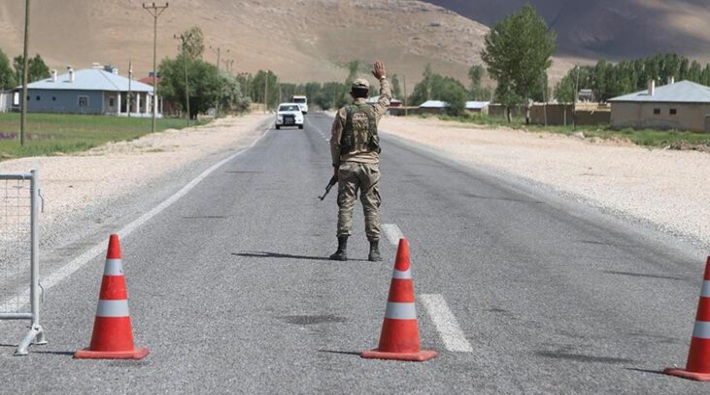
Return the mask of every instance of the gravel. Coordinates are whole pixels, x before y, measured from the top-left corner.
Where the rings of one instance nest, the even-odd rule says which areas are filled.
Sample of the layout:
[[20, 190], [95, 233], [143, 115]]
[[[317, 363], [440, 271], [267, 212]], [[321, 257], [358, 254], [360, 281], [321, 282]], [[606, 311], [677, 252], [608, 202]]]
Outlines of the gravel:
[[703, 152], [643, 148], [624, 141], [609, 141], [548, 133], [535, 133], [505, 128], [495, 129], [434, 119], [386, 117], [380, 126], [383, 131], [432, 148], [468, 164], [533, 182], [540, 187], [549, 189], [638, 223], [651, 226], [691, 243], [699, 249], [707, 250], [710, 245], [710, 186], [704, 173], [710, 166], [710, 154]]

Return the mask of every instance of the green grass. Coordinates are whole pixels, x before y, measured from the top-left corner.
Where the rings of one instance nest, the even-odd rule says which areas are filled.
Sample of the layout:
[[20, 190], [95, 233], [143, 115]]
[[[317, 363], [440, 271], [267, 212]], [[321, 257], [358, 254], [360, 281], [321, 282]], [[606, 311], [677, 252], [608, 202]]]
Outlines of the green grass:
[[580, 132], [587, 138], [598, 138], [610, 140], [618, 139], [630, 141], [637, 145], [652, 148], [664, 148], [668, 147], [688, 149], [699, 148], [706, 148], [703, 146], [710, 146], [710, 134], [673, 130], [665, 131], [648, 129], [640, 130], [629, 129], [615, 130], [608, 126], [594, 126], [580, 125], [574, 128], [570, 125], [562, 126], [524, 125], [524, 119], [516, 118], [510, 123], [501, 118], [478, 114], [466, 114], [460, 117], [440, 116], [442, 120], [455, 121], [493, 127], [506, 127], [516, 129], [524, 129], [531, 132], [545, 132], [569, 135]]
[[[24, 134], [24, 145], [20, 145], [20, 113], [6, 113], [0, 115], [0, 160], [23, 157], [60, 155], [87, 150], [110, 142], [135, 140], [151, 132], [151, 118], [133, 118], [109, 116], [79, 115], [51, 114], [27, 114], [26, 123], [26, 130]], [[156, 133], [170, 128], [179, 129], [187, 126], [185, 119], [165, 118], [156, 120]]]

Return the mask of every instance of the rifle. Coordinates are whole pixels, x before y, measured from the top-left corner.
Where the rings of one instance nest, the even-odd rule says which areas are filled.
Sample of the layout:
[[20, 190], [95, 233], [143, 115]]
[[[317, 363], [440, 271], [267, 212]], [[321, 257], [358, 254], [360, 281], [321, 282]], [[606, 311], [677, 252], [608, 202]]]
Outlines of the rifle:
[[325, 188], [325, 194], [324, 192], [323, 196], [319, 196], [319, 198], [322, 202], [323, 201], [325, 197], [326, 197], [330, 190], [338, 181], [337, 177], [335, 175], [331, 177], [328, 184]]

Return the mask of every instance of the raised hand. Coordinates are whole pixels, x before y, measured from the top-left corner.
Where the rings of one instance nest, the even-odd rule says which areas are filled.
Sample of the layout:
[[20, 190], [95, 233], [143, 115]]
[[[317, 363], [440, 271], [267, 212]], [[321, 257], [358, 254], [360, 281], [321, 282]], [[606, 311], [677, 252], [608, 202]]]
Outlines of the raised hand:
[[379, 80], [384, 77], [386, 76], [386, 74], [385, 67], [383, 63], [379, 61], [374, 62], [374, 69], [371, 73]]

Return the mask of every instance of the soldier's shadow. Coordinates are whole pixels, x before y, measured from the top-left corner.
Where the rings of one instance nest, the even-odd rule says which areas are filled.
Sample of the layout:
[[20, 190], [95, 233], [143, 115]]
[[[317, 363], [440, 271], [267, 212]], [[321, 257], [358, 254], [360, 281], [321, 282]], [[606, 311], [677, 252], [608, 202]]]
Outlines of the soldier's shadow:
[[314, 260], [320, 260], [327, 261], [329, 260], [327, 256], [317, 256], [297, 255], [272, 252], [258, 251], [254, 251], [250, 252], [233, 253], [230, 255], [252, 258], [284, 258], [291, 259]]
[[[248, 252], [231, 253], [232, 256], [237, 256], [251, 258], [279, 258], [292, 259], [309, 260], [326, 261], [334, 263], [343, 262], [339, 261], [334, 261], [330, 260], [328, 256], [316, 256], [300, 255], [280, 253], [273, 252], [259, 251], [246, 251]], [[355, 259], [351, 258], [347, 261], [366, 262], [366, 259]]]

